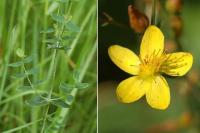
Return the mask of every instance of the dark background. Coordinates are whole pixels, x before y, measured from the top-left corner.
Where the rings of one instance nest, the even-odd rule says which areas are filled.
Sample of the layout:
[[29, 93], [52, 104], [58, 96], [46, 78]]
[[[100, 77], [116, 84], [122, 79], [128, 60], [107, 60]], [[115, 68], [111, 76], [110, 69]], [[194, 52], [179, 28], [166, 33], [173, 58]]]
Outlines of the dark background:
[[[98, 47], [98, 70], [99, 92], [98, 96], [99, 102], [99, 133], [136, 133], [151, 132], [151, 129], [155, 128], [154, 133], [166, 132], [159, 129], [170, 128], [168, 132], [181, 133], [200, 133], [198, 118], [195, 114], [196, 119], [190, 121], [190, 124], [186, 124], [186, 126], [175, 126], [180, 125], [179, 121], [181, 121], [182, 117], [188, 117], [184, 114], [189, 114], [193, 116], [194, 111], [200, 117], [200, 102], [192, 95], [200, 93], [200, 87], [196, 86], [191, 89], [191, 94], [182, 94], [187, 85], [187, 81], [185, 79], [187, 76], [176, 78], [167, 77], [167, 80], [170, 87], [171, 95], [171, 102], [169, 107], [166, 111], [161, 111], [150, 108], [146, 102], [145, 98], [131, 104], [123, 104], [118, 102], [115, 91], [118, 84], [123, 80], [131, 76], [124, 72], [111, 62], [107, 52], [109, 46], [116, 44], [129, 48], [139, 55], [139, 48], [142, 35], [133, 31], [129, 26], [129, 21], [127, 11], [128, 5], [133, 4], [141, 11], [143, 11], [144, 6], [140, 0], [99, 0], [99, 23], [98, 36], [99, 40]], [[183, 1], [183, 5], [180, 16], [183, 20], [183, 31], [180, 38], [180, 43], [184, 51], [191, 52], [194, 57], [194, 62], [192, 70], [197, 68], [199, 71], [200, 63], [199, 55], [200, 49], [200, 38], [199, 40], [200, 32], [200, 2], [196, 0], [185, 1]], [[101, 26], [105, 17], [102, 12], [105, 12], [115, 19], [119, 23], [123, 25], [123, 27], [114, 25]], [[164, 26], [160, 28], [164, 32], [165, 40], [170, 39], [165, 31], [169, 31]], [[165, 0], [163, 0], [161, 4], [165, 4]], [[167, 126], [161, 127], [166, 124]]]

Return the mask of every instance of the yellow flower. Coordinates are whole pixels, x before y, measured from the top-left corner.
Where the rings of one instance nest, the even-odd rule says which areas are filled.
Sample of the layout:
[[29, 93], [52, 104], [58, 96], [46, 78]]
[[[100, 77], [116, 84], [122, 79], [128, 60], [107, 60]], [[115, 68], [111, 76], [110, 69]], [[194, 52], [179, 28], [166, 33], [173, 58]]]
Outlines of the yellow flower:
[[117, 45], [113, 45], [109, 47], [108, 52], [111, 59], [119, 68], [128, 73], [132, 75], [136, 75], [129, 78], [123, 81], [118, 85], [116, 93], [120, 101], [124, 103], [130, 103], [135, 101], [139, 99], [145, 95], [148, 104], [152, 107], [158, 109], [165, 109], [169, 106], [170, 100], [170, 93], [168, 84], [165, 79], [161, 74], [162, 73], [172, 76], [182, 76], [188, 72], [192, 65], [193, 61], [193, 57], [190, 53], [182, 52], [178, 52], [170, 54], [164, 53], [164, 37], [160, 29], [153, 25], [148, 27], [143, 36], [140, 48], [140, 53], [139, 58], [135, 53], [128, 49], [124, 47]]

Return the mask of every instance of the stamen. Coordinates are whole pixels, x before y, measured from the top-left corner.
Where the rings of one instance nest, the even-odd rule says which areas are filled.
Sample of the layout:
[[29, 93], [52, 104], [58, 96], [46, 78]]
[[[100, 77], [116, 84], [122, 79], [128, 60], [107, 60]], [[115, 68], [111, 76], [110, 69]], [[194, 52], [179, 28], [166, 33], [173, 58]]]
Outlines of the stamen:
[[181, 74], [177, 72], [176, 69], [178, 69], [187, 65], [187, 63], [185, 63], [185, 61], [183, 57], [186, 56], [185, 54], [179, 57], [176, 56], [176, 57], [171, 58], [171, 53], [165, 60], [160, 68], [161, 73], [162, 72], [165, 72], [169, 74], [175, 75], [179, 75]]

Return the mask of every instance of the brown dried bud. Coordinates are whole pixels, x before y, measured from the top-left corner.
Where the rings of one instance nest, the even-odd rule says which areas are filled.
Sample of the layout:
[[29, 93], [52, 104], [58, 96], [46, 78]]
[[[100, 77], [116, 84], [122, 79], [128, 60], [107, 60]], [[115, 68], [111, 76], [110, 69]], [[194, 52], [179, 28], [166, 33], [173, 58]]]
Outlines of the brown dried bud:
[[140, 33], [144, 32], [147, 27], [148, 27], [149, 23], [148, 17], [143, 13], [142, 13], [135, 8], [131, 5], [128, 6], [128, 11], [130, 26], [133, 30], [136, 30], [134, 31]]
[[184, 128], [189, 126], [191, 124], [192, 120], [192, 114], [189, 112], [185, 112], [181, 115], [180, 120], [180, 127], [184, 127]]
[[144, 0], [142, 1], [146, 4], [152, 4], [152, 0]]
[[200, 78], [199, 72], [200, 74], [199, 70], [195, 69], [192, 69], [187, 75], [188, 83], [189, 81], [190, 85], [195, 85], [197, 82], [198, 84], [198, 82]]
[[165, 45], [165, 49], [167, 53], [175, 52], [177, 49], [177, 45], [175, 41], [171, 40], [166, 40]]
[[170, 24], [172, 28], [175, 33], [176, 37], [180, 36], [182, 31], [182, 27], [183, 23], [181, 17], [179, 16], [173, 16], [172, 18], [171, 16], [170, 23]]
[[180, 12], [182, 7], [182, 0], [167, 0], [166, 3], [166, 8], [169, 12], [174, 13]]

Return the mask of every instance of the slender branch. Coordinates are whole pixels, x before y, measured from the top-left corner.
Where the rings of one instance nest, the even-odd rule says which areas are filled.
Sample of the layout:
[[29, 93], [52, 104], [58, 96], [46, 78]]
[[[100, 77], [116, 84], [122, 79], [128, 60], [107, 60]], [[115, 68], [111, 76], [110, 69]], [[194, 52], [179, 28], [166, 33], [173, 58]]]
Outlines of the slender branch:
[[[53, 81], [55, 80], [56, 70], [56, 59], [57, 51], [55, 48], [52, 59], [52, 63], [51, 66], [52, 64], [54, 68], [53, 69], [52, 81], [51, 88], [48, 95], [48, 100], [52, 99], [51, 98], [51, 97], [53, 90], [53, 84], [54, 82]], [[46, 124], [46, 122], [49, 110], [50, 106], [50, 104], [48, 104], [47, 107], [46, 111], [44, 116], [43, 123], [41, 131], [41, 133], [44, 133], [45, 128]]]
[[157, 13], [156, 15], [157, 8], [156, 10], [157, 6], [157, 0], [153, 0], [152, 6], [152, 10], [151, 21], [151, 25], [156, 25], [156, 19]]

